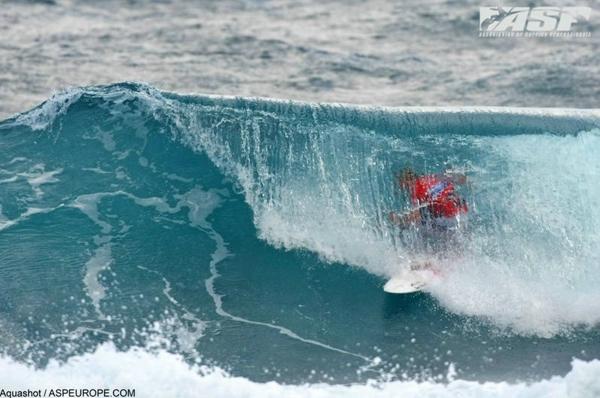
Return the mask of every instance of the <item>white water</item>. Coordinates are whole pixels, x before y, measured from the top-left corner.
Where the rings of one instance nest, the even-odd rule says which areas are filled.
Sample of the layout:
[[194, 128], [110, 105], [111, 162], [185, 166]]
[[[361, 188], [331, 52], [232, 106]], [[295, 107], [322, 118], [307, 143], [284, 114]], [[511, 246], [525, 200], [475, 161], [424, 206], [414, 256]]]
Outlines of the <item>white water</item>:
[[[505, 161], [506, 169], [498, 181], [485, 181], [485, 175], [479, 175], [479, 187], [474, 196], [480, 206], [502, 210], [492, 214], [497, 218], [494, 222], [474, 231], [464, 257], [457, 260], [444, 283], [434, 286], [432, 292], [443, 305], [455, 312], [483, 317], [503, 326], [508, 326], [522, 333], [530, 333], [548, 337], [579, 326], [592, 327], [600, 323], [600, 187], [597, 180], [600, 175], [600, 132], [595, 131], [574, 136], [524, 136], [495, 138], [487, 143]], [[493, 190], [499, 193], [492, 195], [485, 192]]]
[[588, 362], [573, 360], [571, 370], [565, 377], [556, 377], [533, 383], [483, 383], [461, 380], [451, 380], [447, 383], [404, 381], [381, 383], [372, 382], [358, 385], [328, 385], [324, 384], [286, 385], [275, 382], [257, 383], [244, 378], [231, 376], [219, 369], [200, 365], [190, 366], [183, 361], [180, 356], [161, 350], [151, 352], [140, 349], [132, 349], [126, 352], [119, 352], [112, 344], [108, 343], [101, 346], [94, 352], [75, 357], [62, 364], [53, 361], [44, 369], [36, 369], [4, 357], [0, 358], [0, 388], [11, 390], [59, 388], [83, 388], [136, 389], [136, 397], [177, 397], [246, 398], [261, 397], [305, 398], [354, 397], [361, 398], [367, 396], [375, 398], [397, 397], [482, 398], [505, 397], [534, 398], [561, 398], [565, 397], [594, 398], [600, 394], [600, 360]]

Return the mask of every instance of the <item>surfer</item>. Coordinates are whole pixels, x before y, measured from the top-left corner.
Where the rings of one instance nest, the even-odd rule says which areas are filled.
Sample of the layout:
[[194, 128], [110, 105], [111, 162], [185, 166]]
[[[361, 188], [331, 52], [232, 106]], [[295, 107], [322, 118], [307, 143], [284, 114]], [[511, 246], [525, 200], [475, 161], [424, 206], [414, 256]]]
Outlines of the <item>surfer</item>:
[[390, 221], [402, 227], [407, 227], [413, 225], [423, 225], [438, 230], [446, 231], [458, 229], [461, 215], [468, 212], [466, 201], [455, 192], [455, 185], [465, 185], [467, 180], [465, 174], [446, 173], [442, 175], [435, 174], [418, 176], [411, 168], [406, 168], [395, 177], [399, 188], [408, 193], [413, 208], [407, 213], [400, 215], [394, 212], [389, 213]]

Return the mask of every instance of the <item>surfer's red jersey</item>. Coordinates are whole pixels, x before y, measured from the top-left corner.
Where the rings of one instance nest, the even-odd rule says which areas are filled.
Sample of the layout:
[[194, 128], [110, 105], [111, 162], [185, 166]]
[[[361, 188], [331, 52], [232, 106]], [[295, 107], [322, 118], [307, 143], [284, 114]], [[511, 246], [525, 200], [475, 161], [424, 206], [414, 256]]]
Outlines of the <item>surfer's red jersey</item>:
[[411, 200], [415, 206], [426, 205], [433, 217], [443, 217], [450, 218], [458, 216], [461, 213], [466, 213], [468, 209], [465, 201], [456, 195], [454, 185], [450, 179], [434, 175], [428, 175], [417, 177], [411, 190]]

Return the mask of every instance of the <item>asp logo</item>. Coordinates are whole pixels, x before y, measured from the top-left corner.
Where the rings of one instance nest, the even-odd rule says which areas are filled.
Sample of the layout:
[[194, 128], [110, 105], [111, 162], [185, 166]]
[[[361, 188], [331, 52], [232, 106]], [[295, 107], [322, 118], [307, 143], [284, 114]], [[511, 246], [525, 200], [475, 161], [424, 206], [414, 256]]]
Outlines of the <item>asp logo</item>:
[[590, 20], [591, 8], [587, 7], [480, 7], [480, 37], [587, 37], [591, 37], [591, 32], [584, 32], [576, 26]]

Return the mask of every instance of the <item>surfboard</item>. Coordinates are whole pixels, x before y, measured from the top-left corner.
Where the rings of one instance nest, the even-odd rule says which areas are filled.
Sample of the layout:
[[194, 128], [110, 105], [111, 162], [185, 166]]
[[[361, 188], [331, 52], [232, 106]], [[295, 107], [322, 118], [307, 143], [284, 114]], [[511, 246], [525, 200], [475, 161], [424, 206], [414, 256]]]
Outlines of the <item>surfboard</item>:
[[413, 264], [410, 269], [406, 269], [402, 271], [397, 275], [388, 280], [383, 289], [385, 292], [393, 294], [406, 294], [420, 291], [440, 276], [440, 272], [436, 268], [431, 262], [427, 261], [423, 263]]
[[420, 291], [427, 285], [427, 279], [422, 271], [405, 271], [397, 276], [393, 277], [387, 281], [383, 288], [385, 292], [393, 294], [406, 294]]

